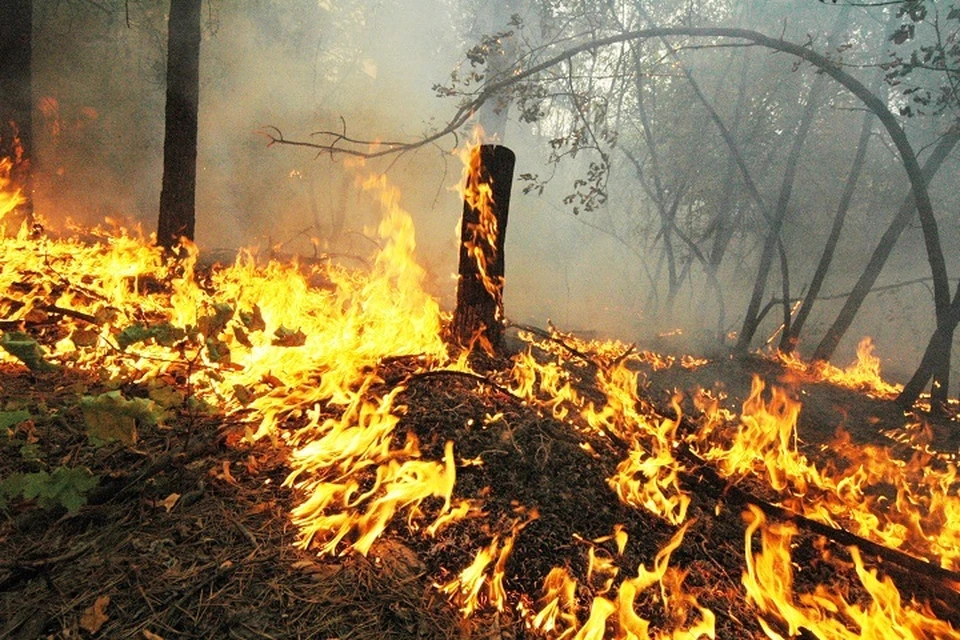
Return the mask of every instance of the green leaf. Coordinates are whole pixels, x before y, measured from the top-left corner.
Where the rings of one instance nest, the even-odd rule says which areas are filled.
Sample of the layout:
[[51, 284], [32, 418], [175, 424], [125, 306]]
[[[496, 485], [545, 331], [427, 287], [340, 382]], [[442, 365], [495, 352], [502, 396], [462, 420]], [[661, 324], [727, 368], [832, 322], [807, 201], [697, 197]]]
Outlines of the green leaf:
[[41, 508], [48, 509], [63, 506], [69, 511], [75, 511], [86, 502], [86, 494], [99, 483], [99, 478], [83, 467], [61, 467], [54, 470], [52, 474], [45, 471], [27, 474], [13, 474], [0, 482], [0, 507], [5, 507], [8, 500], [19, 495], [28, 500], [35, 500]]
[[29, 461], [36, 461], [40, 459], [40, 446], [36, 443], [26, 443], [21, 446], [19, 451], [22, 459]]
[[116, 337], [119, 348], [123, 350], [132, 345], [153, 339], [156, 343], [165, 346], [170, 346], [187, 336], [183, 330], [168, 323], [148, 327], [144, 327], [140, 325], [132, 325], [122, 330]]
[[0, 480], [0, 508], [6, 508], [9, 500], [23, 494], [24, 474], [20, 473], [14, 473]]
[[233, 315], [233, 309], [228, 303], [217, 303], [214, 307], [214, 313], [200, 317], [197, 323], [197, 328], [205, 337], [209, 339], [213, 338], [223, 330]]
[[140, 398], [125, 399], [120, 391], [115, 390], [96, 396], [83, 396], [80, 401], [88, 436], [95, 443], [116, 440], [131, 445], [135, 443], [137, 438], [137, 424], [154, 425], [163, 418], [162, 410], [152, 400]]
[[66, 467], [60, 466], [50, 476], [50, 483], [43, 497], [48, 503], [54, 506], [58, 504], [66, 507], [68, 511], [75, 511], [86, 502], [86, 493], [98, 485], [99, 478], [83, 467]]
[[4, 430], [32, 418], [31, 414], [25, 410], [18, 410], [16, 411], [0, 411], [0, 430]]
[[38, 342], [26, 333], [18, 332], [4, 332], [0, 338], [0, 347], [25, 364], [31, 371], [46, 372], [58, 370], [56, 365], [48, 362], [44, 359], [42, 350]]

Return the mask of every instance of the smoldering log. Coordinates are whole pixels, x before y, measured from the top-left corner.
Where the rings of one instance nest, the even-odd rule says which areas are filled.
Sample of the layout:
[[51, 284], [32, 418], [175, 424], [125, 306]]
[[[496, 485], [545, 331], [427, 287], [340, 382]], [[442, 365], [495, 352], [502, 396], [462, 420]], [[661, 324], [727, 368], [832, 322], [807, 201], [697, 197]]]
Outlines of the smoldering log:
[[472, 151], [470, 176], [464, 190], [465, 194], [462, 216], [458, 274], [457, 300], [451, 327], [452, 339], [463, 347], [479, 343], [499, 352], [503, 342], [503, 288], [505, 268], [504, 247], [515, 159], [514, 151], [499, 145], [480, 145]]

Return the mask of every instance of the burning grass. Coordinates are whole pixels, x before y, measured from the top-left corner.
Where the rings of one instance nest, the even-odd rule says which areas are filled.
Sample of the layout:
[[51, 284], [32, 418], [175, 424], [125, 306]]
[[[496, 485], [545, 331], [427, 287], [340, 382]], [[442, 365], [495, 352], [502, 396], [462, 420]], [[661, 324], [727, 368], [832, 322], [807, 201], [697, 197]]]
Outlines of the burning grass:
[[[710, 363], [689, 358], [670, 360], [614, 342], [587, 342], [565, 334], [520, 332], [513, 354], [495, 357], [449, 353], [442, 339], [444, 315], [421, 287], [410, 218], [399, 206], [399, 195], [379, 177], [362, 183], [383, 208], [378, 251], [365, 272], [333, 264], [281, 264], [243, 251], [232, 265], [198, 267], [196, 249], [187, 244], [179, 261], [166, 257], [135, 234], [95, 232], [84, 240], [4, 235], [0, 281], [2, 468], [5, 513], [0, 570], [4, 632], [11, 637], [97, 635], [104, 637], [409, 637], [682, 638], [890, 637], [960, 637], [957, 629], [960, 510], [955, 467], [927, 452], [905, 457], [880, 437], [869, 447], [848, 437], [821, 448], [799, 439], [800, 403], [787, 391], [757, 382], [730, 411], [717, 395], [679, 396], [660, 408], [649, 385], [661, 375], [709, 375]], [[839, 526], [892, 551], [881, 561], [829, 536]], [[88, 484], [54, 481], [80, 472]], [[915, 573], [898, 553], [930, 569]]]

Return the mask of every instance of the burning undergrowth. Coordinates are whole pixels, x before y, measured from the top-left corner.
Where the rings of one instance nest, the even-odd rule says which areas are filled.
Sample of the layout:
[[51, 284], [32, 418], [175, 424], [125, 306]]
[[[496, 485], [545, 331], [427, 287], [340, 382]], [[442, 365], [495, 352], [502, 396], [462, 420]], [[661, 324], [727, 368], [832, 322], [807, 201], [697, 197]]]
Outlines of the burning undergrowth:
[[757, 380], [735, 403], [685, 384], [686, 397], [660, 403], [650, 385], [665, 371], [709, 370], [708, 363], [688, 358], [671, 361], [615, 342], [587, 342], [562, 333], [519, 330], [510, 352], [494, 357], [450, 351], [442, 339], [444, 315], [421, 287], [411, 226], [395, 192], [379, 178], [363, 182], [384, 208], [377, 254], [363, 273], [328, 262], [283, 265], [242, 252], [232, 266], [199, 266], [192, 246], [174, 261], [132, 234], [100, 232], [81, 242], [20, 233], [3, 237], [0, 312], [6, 376], [2, 385], [4, 530], [3, 605], [9, 637], [96, 635], [107, 637], [535, 637], [558, 638], [802, 637], [957, 638], [960, 499], [955, 467], [929, 450], [831, 435], [837, 423], [821, 424], [809, 443], [798, 437], [799, 400], [782, 388]]

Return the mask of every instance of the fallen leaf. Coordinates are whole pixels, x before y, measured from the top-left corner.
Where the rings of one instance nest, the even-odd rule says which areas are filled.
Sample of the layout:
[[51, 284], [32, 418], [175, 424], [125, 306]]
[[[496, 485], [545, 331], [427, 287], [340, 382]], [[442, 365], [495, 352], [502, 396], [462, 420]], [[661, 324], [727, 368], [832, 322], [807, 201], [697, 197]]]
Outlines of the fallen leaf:
[[17, 410], [15, 411], [0, 411], [0, 429], [6, 429], [14, 426], [18, 424], [31, 419], [31, 414], [25, 410]]
[[99, 334], [97, 330], [77, 328], [71, 333], [70, 338], [76, 347], [89, 347], [97, 344], [99, 338]]
[[223, 461], [223, 478], [229, 483], [233, 485], [237, 485], [238, 483], [232, 475], [230, 471], [230, 461]]
[[57, 366], [45, 360], [43, 350], [37, 341], [27, 334], [20, 332], [0, 332], [0, 347], [25, 364], [31, 371], [40, 372], [48, 372], [57, 370]]
[[160, 504], [162, 504], [168, 513], [172, 510], [181, 496], [181, 494], [175, 492], [168, 495]]
[[97, 633], [105, 622], [109, 621], [109, 616], [105, 614], [105, 610], [110, 602], [110, 596], [99, 596], [93, 604], [82, 613], [79, 624], [81, 628], [91, 634]]
[[143, 631], [143, 636], [145, 640], [164, 640], [162, 637], [149, 631], [145, 629]]
[[81, 398], [80, 404], [83, 414], [88, 436], [95, 441], [104, 442], [115, 440], [131, 445], [137, 442], [137, 424], [156, 425], [162, 419], [162, 411], [153, 401], [141, 398], [126, 399], [119, 391], [112, 391], [96, 396], [85, 396]]

